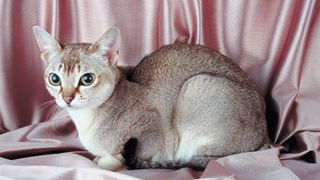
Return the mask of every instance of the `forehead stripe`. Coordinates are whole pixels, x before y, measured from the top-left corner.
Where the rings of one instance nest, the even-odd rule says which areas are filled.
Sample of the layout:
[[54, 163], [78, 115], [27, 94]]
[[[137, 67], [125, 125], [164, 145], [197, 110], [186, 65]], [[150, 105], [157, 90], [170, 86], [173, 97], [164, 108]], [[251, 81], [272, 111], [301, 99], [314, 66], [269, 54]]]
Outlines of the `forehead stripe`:
[[64, 72], [68, 75], [73, 72], [75, 68], [75, 64], [64, 63]]

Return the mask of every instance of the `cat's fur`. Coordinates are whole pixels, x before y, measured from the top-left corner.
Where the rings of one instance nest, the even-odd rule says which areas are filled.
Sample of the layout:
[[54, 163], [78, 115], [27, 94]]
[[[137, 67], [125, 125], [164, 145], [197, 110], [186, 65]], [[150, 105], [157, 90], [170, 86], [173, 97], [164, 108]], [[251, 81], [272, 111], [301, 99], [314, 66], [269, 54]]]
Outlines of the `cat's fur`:
[[[126, 164], [133, 168], [177, 168], [186, 166], [203, 169], [210, 159], [243, 152], [254, 151], [268, 144], [264, 101], [259, 93], [255, 84], [239, 67], [228, 58], [204, 46], [179, 43], [164, 46], [146, 57], [128, 74], [124, 74], [117, 68], [118, 53], [120, 42], [120, 34], [118, 29], [114, 27], [111, 28], [93, 44], [69, 44], [61, 45], [39, 26], [35, 26], [34, 31], [40, 48], [42, 52], [42, 60], [46, 62], [47, 66], [44, 77], [48, 91], [56, 100], [57, 104], [68, 111], [77, 128], [80, 140], [85, 148], [97, 157], [95, 162], [104, 169], [116, 170]], [[136, 148], [132, 158], [124, 160], [124, 149], [130, 139], [137, 140]], [[96, 78], [92, 86], [79, 86], [79, 80], [84, 73], [94, 73]], [[55, 86], [50, 84], [48, 78], [51, 73], [55, 73], [61, 78], [61, 85]]]

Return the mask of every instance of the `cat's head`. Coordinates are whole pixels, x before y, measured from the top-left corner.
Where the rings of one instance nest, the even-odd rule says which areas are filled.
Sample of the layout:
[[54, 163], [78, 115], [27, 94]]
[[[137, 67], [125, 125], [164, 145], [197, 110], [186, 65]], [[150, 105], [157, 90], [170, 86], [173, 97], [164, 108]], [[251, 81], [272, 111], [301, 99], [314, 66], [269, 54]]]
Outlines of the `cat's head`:
[[112, 27], [105, 32], [95, 43], [91, 44], [84, 43], [76, 44], [61, 44], [52, 36], [39, 26], [34, 26], [33, 29], [36, 38], [41, 51], [41, 59], [45, 62], [46, 66], [44, 77], [46, 87], [50, 94], [55, 98], [56, 102], [59, 106], [68, 110], [73, 110], [83, 108], [98, 107], [110, 97], [118, 81], [120, 72], [117, 67], [118, 53], [120, 42], [120, 32], [118, 28]]

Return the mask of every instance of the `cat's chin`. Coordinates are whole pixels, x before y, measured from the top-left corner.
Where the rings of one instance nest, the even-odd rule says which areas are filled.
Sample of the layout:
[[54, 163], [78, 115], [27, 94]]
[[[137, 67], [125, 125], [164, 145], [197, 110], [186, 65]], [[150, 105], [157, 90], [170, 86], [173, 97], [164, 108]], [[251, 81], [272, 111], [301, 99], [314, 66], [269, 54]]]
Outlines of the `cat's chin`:
[[80, 107], [69, 105], [71, 106], [68, 105], [62, 108], [65, 109], [68, 111], [72, 111], [81, 109], [84, 107]]
[[68, 111], [79, 110], [85, 108], [89, 107], [88, 106], [88, 105], [81, 103], [83, 104], [74, 104], [76, 103], [67, 104], [63, 102], [59, 102], [57, 101], [58, 106]]
[[59, 105], [59, 107], [68, 111], [76, 110], [81, 109], [84, 107], [80, 107], [71, 105]]

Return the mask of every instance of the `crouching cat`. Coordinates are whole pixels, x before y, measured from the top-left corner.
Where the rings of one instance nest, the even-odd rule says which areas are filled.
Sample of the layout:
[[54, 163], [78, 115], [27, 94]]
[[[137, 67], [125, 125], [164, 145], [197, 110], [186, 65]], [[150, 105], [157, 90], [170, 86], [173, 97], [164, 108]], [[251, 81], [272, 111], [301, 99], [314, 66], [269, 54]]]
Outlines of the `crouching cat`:
[[[190, 167], [198, 169], [205, 168], [209, 160], [237, 153], [253, 151], [266, 147], [268, 143], [264, 100], [258, 92], [255, 83], [234, 63], [228, 58], [204, 46], [179, 43], [164, 46], [146, 57], [129, 73], [122, 73], [117, 66], [119, 48], [120, 44], [120, 33], [117, 27], [113, 27], [106, 31], [95, 43], [61, 44], [54, 38], [39, 26], [34, 26], [33, 30], [42, 53], [41, 58], [47, 65], [44, 75], [46, 87], [59, 106], [67, 110], [76, 126], [80, 141], [87, 150], [97, 157], [95, 160], [100, 167], [109, 170], [117, 170], [127, 165], [131, 168], [169, 168]], [[136, 140], [132, 149], [126, 147], [130, 140]], [[132, 156], [126, 156], [126, 151], [133, 151]]]

